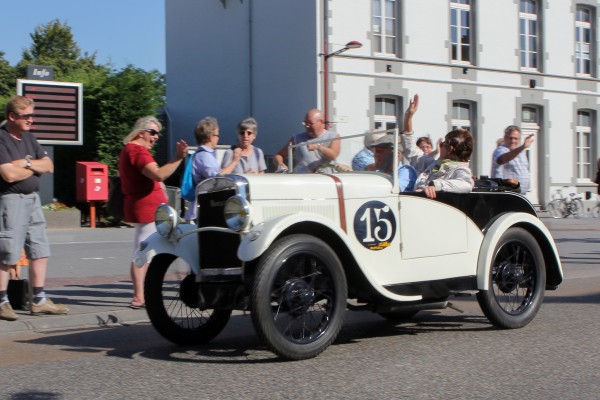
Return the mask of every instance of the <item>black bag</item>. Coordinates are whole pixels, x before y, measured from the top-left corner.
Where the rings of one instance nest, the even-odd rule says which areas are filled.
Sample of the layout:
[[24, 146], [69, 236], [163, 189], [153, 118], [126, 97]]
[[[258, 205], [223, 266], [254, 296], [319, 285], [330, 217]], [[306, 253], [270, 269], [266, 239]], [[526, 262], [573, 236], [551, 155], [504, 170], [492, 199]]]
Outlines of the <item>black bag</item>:
[[28, 280], [24, 279], [10, 279], [8, 282], [7, 292], [12, 309], [26, 310], [29, 299], [29, 284]]
[[118, 220], [124, 220], [124, 197], [121, 188], [121, 181], [120, 177], [116, 176], [117, 177], [111, 177], [109, 182], [110, 184], [108, 200], [106, 206], [107, 214]]

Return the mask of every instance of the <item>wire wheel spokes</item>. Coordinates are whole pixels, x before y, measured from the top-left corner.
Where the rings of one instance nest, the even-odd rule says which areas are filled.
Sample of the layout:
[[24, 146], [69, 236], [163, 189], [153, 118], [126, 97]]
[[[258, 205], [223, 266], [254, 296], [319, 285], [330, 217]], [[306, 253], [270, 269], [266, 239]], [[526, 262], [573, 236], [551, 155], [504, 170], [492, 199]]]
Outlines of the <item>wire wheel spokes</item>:
[[277, 330], [290, 341], [300, 343], [309, 343], [320, 337], [327, 327], [333, 310], [334, 292], [333, 282], [327, 268], [319, 258], [309, 254], [297, 254], [285, 260], [279, 269], [274, 281], [271, 294], [272, 316]]
[[179, 271], [175, 274], [169, 274], [173, 280], [167, 280], [167, 275], [163, 284], [163, 302], [165, 310], [172, 321], [182, 328], [191, 330], [200, 328], [206, 324], [210, 319], [213, 310], [202, 310], [199, 308], [199, 298], [198, 293], [194, 286], [195, 276], [189, 272], [186, 276]]
[[494, 265], [492, 271], [492, 289], [496, 300], [499, 306], [507, 313], [516, 315], [521, 313], [531, 305], [536, 288], [536, 271], [533, 257], [529, 248], [523, 243], [519, 241], [512, 241], [505, 244], [499, 251]]

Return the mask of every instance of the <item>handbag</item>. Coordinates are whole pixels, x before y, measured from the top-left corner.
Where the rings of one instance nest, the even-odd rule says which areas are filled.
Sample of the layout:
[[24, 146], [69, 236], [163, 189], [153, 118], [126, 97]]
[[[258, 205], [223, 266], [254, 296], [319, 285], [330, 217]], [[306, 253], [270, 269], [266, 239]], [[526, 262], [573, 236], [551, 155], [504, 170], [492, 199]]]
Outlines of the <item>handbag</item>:
[[110, 184], [108, 200], [106, 206], [107, 214], [118, 220], [124, 220], [124, 198], [121, 187], [121, 180], [119, 176], [111, 177], [109, 182]]
[[7, 293], [9, 298], [10, 304], [13, 309], [26, 310], [28, 309], [27, 306], [29, 302], [29, 283], [27, 279], [9, 279], [8, 282]]

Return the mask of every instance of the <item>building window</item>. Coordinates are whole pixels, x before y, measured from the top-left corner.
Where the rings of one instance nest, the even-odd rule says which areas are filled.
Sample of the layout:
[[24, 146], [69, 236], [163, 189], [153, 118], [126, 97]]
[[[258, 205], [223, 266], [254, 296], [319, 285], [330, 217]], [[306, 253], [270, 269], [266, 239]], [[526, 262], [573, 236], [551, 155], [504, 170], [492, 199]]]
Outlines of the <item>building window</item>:
[[471, 0], [450, 0], [451, 24], [451, 53], [452, 61], [459, 63], [470, 64], [472, 63], [472, 56], [471, 52], [472, 46], [472, 23]]
[[520, 64], [522, 68], [529, 69], [538, 70], [539, 66], [539, 48], [540, 40], [538, 10], [538, 0], [520, 0]]
[[372, 0], [372, 8], [373, 22], [372, 31], [374, 36], [373, 47], [373, 51], [377, 53], [392, 54], [397, 54], [398, 10], [398, 2], [395, 0]]
[[576, 60], [576, 73], [580, 75], [591, 76], [592, 72], [592, 60], [593, 58], [591, 52], [593, 48], [592, 41], [592, 13], [589, 8], [578, 6], [576, 13], [576, 42], [575, 46]]
[[383, 130], [394, 129], [398, 128], [398, 120], [399, 98], [388, 96], [380, 96], [375, 99], [375, 105], [374, 128]]
[[577, 115], [576, 138], [576, 168], [577, 178], [583, 180], [587, 180], [591, 179], [593, 171], [591, 147], [592, 129], [592, 114], [588, 111], [578, 111]]
[[456, 129], [461, 128], [466, 129], [472, 131], [471, 107], [470, 103], [457, 101], [453, 103], [452, 120], [452, 129]]

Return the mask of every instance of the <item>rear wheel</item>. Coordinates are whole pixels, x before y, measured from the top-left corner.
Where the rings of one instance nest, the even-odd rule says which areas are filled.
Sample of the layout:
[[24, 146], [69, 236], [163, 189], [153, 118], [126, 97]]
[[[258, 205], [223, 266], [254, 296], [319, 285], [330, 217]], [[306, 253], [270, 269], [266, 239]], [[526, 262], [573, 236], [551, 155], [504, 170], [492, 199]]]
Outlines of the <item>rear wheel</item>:
[[477, 299], [482, 310], [488, 319], [496, 326], [503, 328], [519, 328], [525, 326], [534, 318], [542, 304], [546, 282], [545, 265], [542, 252], [535, 238], [528, 232], [521, 228], [511, 228], [504, 233], [496, 246], [493, 260], [489, 270], [488, 285], [488, 290], [482, 290], [477, 295]]
[[200, 298], [194, 275], [188, 265], [180, 259], [170, 254], [159, 254], [153, 258], [145, 278], [145, 295], [147, 312], [152, 324], [161, 335], [172, 342], [181, 345], [192, 345], [206, 343], [218, 335], [225, 327], [231, 315], [231, 310], [209, 310], [199, 308]]
[[340, 261], [334, 251], [321, 240], [309, 235], [295, 234], [278, 240], [263, 255], [259, 261], [251, 297], [252, 320], [258, 334], [274, 353], [286, 359], [299, 360], [314, 357], [322, 352], [335, 340], [342, 326], [346, 306], [347, 290], [345, 274]]
[[591, 212], [593, 217], [596, 218], [600, 218], [600, 205], [596, 205], [592, 210]]
[[583, 216], [584, 214], [584, 210], [585, 210], [583, 202], [579, 199], [574, 199], [576, 200], [573, 200], [571, 205], [572, 209], [572, 213], [574, 217], [575, 218], [579, 218]]
[[565, 210], [565, 206], [564, 202], [560, 199], [555, 199], [548, 203], [547, 208], [548, 213], [554, 218], [564, 218], [566, 215]]

